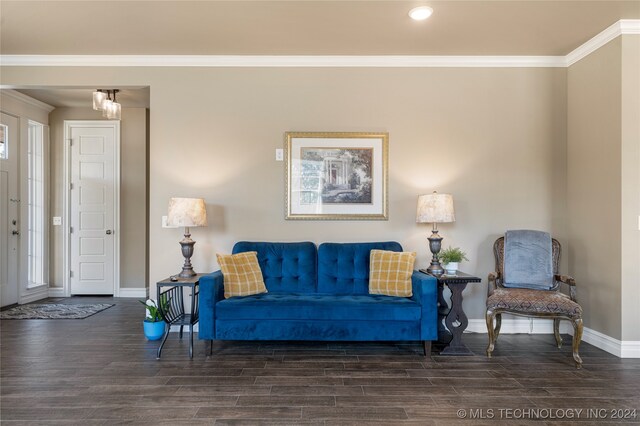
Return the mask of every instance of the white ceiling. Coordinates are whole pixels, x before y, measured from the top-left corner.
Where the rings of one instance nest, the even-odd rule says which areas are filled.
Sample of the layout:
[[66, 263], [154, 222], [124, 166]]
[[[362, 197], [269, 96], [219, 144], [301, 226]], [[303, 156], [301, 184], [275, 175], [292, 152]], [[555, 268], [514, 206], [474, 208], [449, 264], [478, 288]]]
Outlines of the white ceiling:
[[[565, 55], [620, 19], [640, 19], [640, 0], [617, 1], [547, 0], [517, 1], [503, 0], [481, 1], [448, 0], [418, 1], [265, 0], [135, 1], [56, 1], [0, 0], [0, 54], [89, 55], [523, 55]], [[20, 92], [56, 107], [90, 107], [93, 88], [29, 88]], [[124, 107], [149, 107], [149, 89], [139, 88], [121, 88], [118, 99]], [[413, 21], [406, 15], [410, 8], [429, 4], [434, 10], [432, 17], [422, 22]]]
[[[485, 1], [434, 0], [430, 1], [330, 1], [326, 0], [254, 1], [27, 1], [1, 0], [0, 50], [1, 54], [69, 54], [92, 55], [104, 54], [239, 55], [565, 55], [618, 20], [640, 18], [640, 1], [583, 1], [579, 0]], [[432, 18], [421, 22], [412, 21], [406, 14], [410, 9], [424, 3], [435, 9]]]

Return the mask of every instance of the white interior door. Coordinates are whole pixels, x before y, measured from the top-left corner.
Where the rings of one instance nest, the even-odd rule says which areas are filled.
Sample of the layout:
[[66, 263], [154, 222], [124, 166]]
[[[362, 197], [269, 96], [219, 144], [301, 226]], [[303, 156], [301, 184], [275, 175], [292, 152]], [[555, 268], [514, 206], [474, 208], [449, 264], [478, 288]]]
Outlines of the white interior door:
[[71, 294], [114, 294], [118, 277], [116, 267], [116, 242], [115, 233], [120, 231], [115, 229], [117, 214], [116, 206], [117, 192], [117, 144], [119, 137], [119, 123], [111, 122], [90, 122], [84, 123], [70, 122], [67, 129], [71, 145], [70, 234], [70, 286]]
[[18, 175], [19, 153], [19, 119], [1, 112], [0, 117], [0, 307], [18, 303], [19, 287], [18, 279], [19, 228], [19, 204]]

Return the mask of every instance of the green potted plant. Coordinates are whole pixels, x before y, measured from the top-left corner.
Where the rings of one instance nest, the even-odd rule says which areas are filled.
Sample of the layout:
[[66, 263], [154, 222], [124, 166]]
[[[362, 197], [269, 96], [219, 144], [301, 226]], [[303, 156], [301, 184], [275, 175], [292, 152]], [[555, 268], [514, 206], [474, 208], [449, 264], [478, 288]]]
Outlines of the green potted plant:
[[454, 248], [450, 247], [439, 253], [439, 258], [444, 265], [447, 274], [455, 274], [459, 267], [459, 263], [465, 260], [469, 261], [465, 254], [459, 247]]
[[146, 307], [146, 316], [143, 322], [144, 333], [148, 340], [158, 340], [163, 337], [166, 325], [165, 319], [162, 314], [162, 310], [166, 310], [169, 304], [167, 300], [161, 301], [162, 305], [162, 309], [159, 309], [157, 304], [153, 299], [149, 299], [146, 301], [139, 301]]

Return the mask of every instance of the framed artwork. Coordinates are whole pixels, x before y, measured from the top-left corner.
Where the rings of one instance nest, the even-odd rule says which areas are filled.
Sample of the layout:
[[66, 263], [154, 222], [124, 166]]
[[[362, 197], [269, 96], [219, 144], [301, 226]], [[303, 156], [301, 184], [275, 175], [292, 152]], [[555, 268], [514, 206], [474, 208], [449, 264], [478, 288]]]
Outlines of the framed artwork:
[[342, 133], [320, 132], [286, 132], [285, 137], [286, 181], [286, 220], [388, 220], [388, 133], [364, 133], [348, 132]]

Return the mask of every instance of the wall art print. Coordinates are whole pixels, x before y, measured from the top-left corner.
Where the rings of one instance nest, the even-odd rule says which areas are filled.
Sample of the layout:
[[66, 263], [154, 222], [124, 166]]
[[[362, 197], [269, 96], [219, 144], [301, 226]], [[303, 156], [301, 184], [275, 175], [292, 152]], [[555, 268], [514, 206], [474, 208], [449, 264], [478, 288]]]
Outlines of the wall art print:
[[388, 180], [388, 133], [365, 133], [347, 132], [343, 133], [321, 132], [287, 132], [285, 136], [286, 164], [286, 219], [323, 220], [388, 220], [387, 184]]

